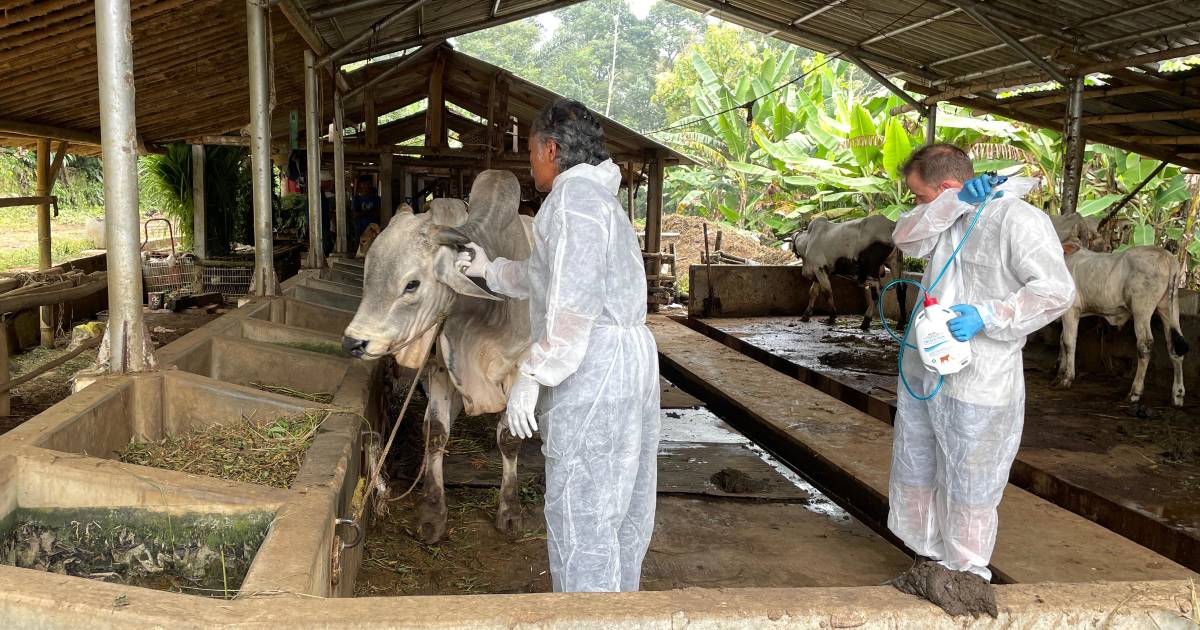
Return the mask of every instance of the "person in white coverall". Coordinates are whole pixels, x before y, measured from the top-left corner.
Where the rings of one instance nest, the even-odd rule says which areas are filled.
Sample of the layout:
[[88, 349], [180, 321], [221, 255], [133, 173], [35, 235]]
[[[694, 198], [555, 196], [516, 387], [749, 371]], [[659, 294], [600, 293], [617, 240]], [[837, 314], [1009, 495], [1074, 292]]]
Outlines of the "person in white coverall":
[[[928, 401], [919, 400], [899, 385], [890, 486], [888, 528], [918, 556], [918, 562], [936, 561], [952, 571], [969, 572], [990, 582], [989, 564], [998, 529], [997, 511], [1021, 437], [1025, 399], [1022, 351], [1027, 336], [1058, 318], [1073, 302], [1076, 287], [1064, 261], [1061, 245], [1046, 213], [1018, 198], [1027, 191], [1014, 191], [1013, 181], [998, 187], [1001, 195], [984, 206], [977, 224], [932, 295], [959, 314], [948, 326], [958, 340], [970, 339], [973, 360], [963, 371], [946, 376], [940, 391]], [[919, 205], [899, 217], [893, 234], [896, 245], [906, 256], [928, 258], [923, 284], [928, 287], [963, 237], [979, 203], [991, 192], [990, 177], [975, 177], [971, 159], [956, 146], [940, 144], [919, 148], [901, 170]], [[926, 369], [914, 349], [907, 348], [902, 370], [913, 393], [923, 397], [934, 391], [939, 375]]]
[[530, 438], [541, 420], [546, 481], [545, 506], [550, 569], [555, 592], [639, 590], [641, 568], [654, 525], [660, 392], [656, 344], [646, 324], [647, 283], [637, 236], [616, 196], [621, 178], [619, 168], [609, 159], [599, 118], [577, 102], [563, 99], [547, 107], [533, 124], [530, 140], [532, 172], [538, 191], [549, 193], [533, 221], [533, 251], [528, 261], [488, 260], [482, 249], [471, 243], [460, 260], [468, 276], [484, 278], [489, 289], [516, 299], [529, 299], [533, 343], [510, 392], [506, 415], [510, 432], [519, 437]]

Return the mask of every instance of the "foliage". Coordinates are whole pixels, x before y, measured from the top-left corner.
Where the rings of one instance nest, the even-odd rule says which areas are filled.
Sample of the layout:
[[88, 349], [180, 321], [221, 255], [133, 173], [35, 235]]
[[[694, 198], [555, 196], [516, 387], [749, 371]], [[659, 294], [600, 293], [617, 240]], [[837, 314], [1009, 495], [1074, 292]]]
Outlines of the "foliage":
[[192, 154], [190, 145], [176, 143], [168, 146], [165, 153], [148, 155], [139, 161], [140, 175], [140, 184], [151, 198], [156, 200], [158, 208], [171, 219], [175, 229], [181, 236], [181, 242], [184, 249], [192, 249], [194, 236], [193, 210]]
[[293, 193], [282, 196], [276, 205], [273, 225], [276, 230], [297, 230], [302, 233], [306, 231], [308, 222], [308, 203], [307, 194]]
[[[7, 271], [17, 268], [37, 268], [39, 260], [37, 245], [24, 248], [0, 252], [0, 271]], [[80, 253], [92, 247], [91, 241], [87, 239], [71, 238], [54, 238], [51, 243], [51, 261], [55, 264], [77, 257]]]

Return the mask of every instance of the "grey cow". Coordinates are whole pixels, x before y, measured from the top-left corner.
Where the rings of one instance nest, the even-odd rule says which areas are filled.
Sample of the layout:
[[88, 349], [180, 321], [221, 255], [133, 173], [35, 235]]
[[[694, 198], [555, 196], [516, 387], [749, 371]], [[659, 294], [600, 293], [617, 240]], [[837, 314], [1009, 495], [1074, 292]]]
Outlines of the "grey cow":
[[1056, 387], [1069, 388], [1075, 377], [1074, 359], [1079, 319], [1094, 315], [1104, 317], [1111, 325], [1119, 327], [1132, 318], [1137, 344], [1138, 363], [1129, 395], [1130, 402], [1138, 402], [1142, 398], [1145, 377], [1153, 347], [1152, 316], [1157, 313], [1161, 322], [1174, 372], [1172, 399], [1174, 406], [1183, 406], [1185, 391], [1183, 379], [1183, 357], [1189, 349], [1180, 326], [1177, 295], [1179, 265], [1171, 254], [1157, 247], [1135, 247], [1118, 253], [1097, 253], [1083, 248], [1077, 239], [1072, 238], [1063, 244], [1066, 262], [1077, 289], [1075, 302], [1063, 316], [1058, 373], [1054, 383]]
[[[529, 224], [517, 213], [521, 187], [511, 171], [488, 170], [478, 175], [471, 190], [471, 214], [461, 200], [435, 199], [428, 214], [398, 213], [374, 242], [365, 260], [364, 295], [359, 309], [344, 334], [343, 347], [354, 356], [373, 360], [391, 354], [402, 367], [418, 368], [425, 347], [436, 340], [436, 350], [426, 362], [428, 405], [424, 416], [427, 427], [423, 495], [419, 508], [419, 535], [425, 543], [434, 544], [445, 536], [447, 513], [443, 483], [442, 460], [452, 423], [462, 411], [469, 415], [503, 412], [518, 365], [531, 346], [528, 301], [498, 299], [476, 285], [456, 269], [457, 247], [469, 240], [481, 245], [489, 256], [521, 260], [531, 253]], [[497, 425], [497, 440], [503, 459], [501, 494], [495, 524], [500, 530], [514, 534], [520, 530], [521, 512], [518, 494], [517, 462], [520, 440], [509, 434], [506, 422]]]
[[[868, 330], [880, 296], [880, 279], [885, 276], [885, 264], [890, 263], [897, 278], [902, 274], [902, 257], [892, 240], [892, 232], [896, 224], [880, 214], [837, 224], [823, 218], [814, 219], [804, 232], [796, 234], [792, 240], [793, 253], [803, 261], [802, 275], [812, 282], [802, 320], [808, 321], [819, 297], [823, 294], [827, 296], [830, 312], [828, 323], [834, 325], [837, 314], [829, 275], [851, 275], [864, 290], [867, 306], [861, 325], [861, 330]], [[903, 330], [907, 319], [905, 284], [897, 287], [900, 314], [899, 325]]]

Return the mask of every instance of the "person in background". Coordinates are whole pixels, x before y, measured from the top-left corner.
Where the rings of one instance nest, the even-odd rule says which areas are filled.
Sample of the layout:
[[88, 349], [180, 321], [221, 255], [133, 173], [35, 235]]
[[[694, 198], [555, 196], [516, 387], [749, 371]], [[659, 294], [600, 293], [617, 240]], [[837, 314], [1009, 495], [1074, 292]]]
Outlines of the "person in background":
[[356, 180], [355, 193], [351, 208], [351, 216], [353, 231], [350, 242], [356, 241], [371, 223], [381, 224], [381, 211], [382, 201], [375, 188], [369, 175], [363, 175]]
[[[973, 361], [961, 371], [947, 376], [937, 392], [938, 375], [924, 367], [914, 348], [904, 348], [903, 377], [912, 391], [899, 384], [890, 482], [888, 528], [917, 555], [914, 566], [892, 582], [900, 590], [929, 599], [951, 613], [997, 614], [988, 567], [997, 535], [999, 506], [1021, 438], [1025, 399], [1022, 351], [1027, 336], [1058, 318], [1074, 302], [1075, 286], [1053, 226], [1045, 213], [1019, 198], [1012, 179], [993, 196], [991, 176], [976, 176], [970, 157], [954, 145], [934, 144], [916, 150], [901, 171], [918, 204], [898, 218], [892, 238], [906, 256], [928, 258], [923, 285], [928, 287], [933, 275], [950, 266], [930, 295], [959, 314], [947, 326], [958, 341], [970, 341]], [[952, 255], [978, 211], [979, 219], [956, 257]]]
[[530, 143], [532, 174], [539, 192], [549, 193], [533, 221], [533, 246], [529, 260], [488, 259], [481, 247], [472, 243], [458, 261], [468, 276], [484, 278], [489, 288], [514, 299], [529, 299], [532, 345], [509, 392], [507, 415], [509, 433], [526, 439], [539, 429], [535, 411], [540, 410], [545, 466], [545, 514], [551, 577], [555, 592], [639, 590], [642, 564], [654, 527], [660, 394], [656, 344], [647, 324], [646, 275], [636, 234], [616, 196], [621, 178], [620, 169], [609, 159], [599, 118], [579, 102], [562, 99], [545, 108], [532, 125]]

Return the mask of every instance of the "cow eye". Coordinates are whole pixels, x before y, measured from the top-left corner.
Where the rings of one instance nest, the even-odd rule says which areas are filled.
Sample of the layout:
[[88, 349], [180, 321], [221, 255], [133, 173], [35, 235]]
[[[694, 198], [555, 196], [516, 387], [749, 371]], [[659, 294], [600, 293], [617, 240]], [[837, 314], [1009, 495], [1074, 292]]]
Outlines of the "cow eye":
[[420, 282], [416, 280], [408, 282], [404, 290], [405, 293], [412, 293], [416, 291], [420, 286]]

